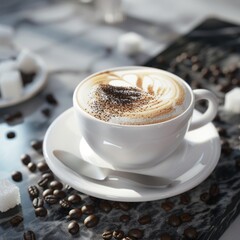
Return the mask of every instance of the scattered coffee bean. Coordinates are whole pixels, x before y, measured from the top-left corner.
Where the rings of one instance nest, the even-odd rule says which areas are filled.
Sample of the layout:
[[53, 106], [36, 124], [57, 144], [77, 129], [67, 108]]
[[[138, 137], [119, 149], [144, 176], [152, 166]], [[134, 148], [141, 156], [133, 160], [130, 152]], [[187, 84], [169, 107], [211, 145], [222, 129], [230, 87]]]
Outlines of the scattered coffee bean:
[[186, 239], [192, 240], [197, 239], [198, 235], [198, 234], [195, 228], [191, 227], [189, 227], [185, 229], [184, 232], [184, 236], [188, 238]]
[[30, 230], [29, 230], [25, 232], [24, 231], [23, 238], [25, 240], [36, 240], [36, 237], [34, 232]]
[[44, 161], [42, 161], [38, 163], [37, 166], [38, 170], [41, 172], [45, 172], [49, 170], [49, 168], [46, 162]]
[[59, 201], [60, 206], [64, 209], [69, 209], [71, 206], [72, 205], [71, 202], [65, 199], [63, 199]]
[[11, 131], [9, 132], [8, 132], [6, 136], [7, 136], [8, 139], [12, 139], [15, 138], [16, 134], [15, 132]]
[[51, 115], [51, 110], [49, 108], [45, 108], [41, 110], [42, 114], [46, 117], [50, 117]]
[[42, 178], [47, 178], [49, 182], [54, 180], [54, 178], [53, 174], [48, 172], [49, 173], [44, 173], [42, 174]]
[[91, 214], [93, 215], [90, 215], [84, 219], [84, 224], [87, 228], [91, 228], [96, 226], [98, 224], [99, 220], [99, 218], [95, 215]]
[[44, 199], [46, 203], [48, 203], [50, 205], [56, 204], [58, 202], [58, 198], [54, 195], [47, 195]]
[[70, 195], [68, 198], [68, 202], [69, 201], [74, 204], [79, 204], [80, 203], [82, 199], [81, 198], [78, 194], [72, 194], [74, 195]]
[[78, 223], [76, 222], [78, 221], [73, 221], [69, 223], [68, 228], [68, 232], [73, 235], [77, 234], [78, 233], [80, 228]]
[[50, 188], [54, 189], [55, 190], [56, 189], [61, 190], [63, 188], [63, 184], [61, 182], [54, 180], [51, 182], [50, 183]]
[[32, 148], [38, 152], [41, 152], [42, 150], [42, 141], [37, 140], [33, 140], [33, 142], [32, 140], [30, 144]]
[[164, 202], [161, 204], [161, 207], [167, 212], [171, 211], [173, 209], [174, 205], [174, 203], [168, 200]]
[[210, 197], [208, 192], [205, 192], [200, 195], [200, 200], [206, 203], [209, 201]]
[[191, 215], [188, 213], [182, 213], [180, 216], [181, 221], [184, 222], [188, 222], [192, 220], [192, 215]]
[[57, 197], [58, 199], [62, 199], [66, 197], [66, 193], [64, 191], [57, 189], [56, 188], [53, 192], [53, 195]]
[[178, 216], [174, 214], [175, 215], [171, 215], [168, 219], [168, 224], [172, 226], [177, 227], [181, 224], [181, 219], [178, 217], [180, 216]]
[[172, 237], [167, 233], [163, 233], [162, 235], [161, 233], [160, 240], [172, 240]]
[[18, 215], [14, 216], [14, 217], [10, 219], [10, 224], [14, 227], [18, 226], [23, 220], [23, 217]]
[[104, 212], [108, 213], [112, 210], [112, 206], [109, 201], [103, 200], [102, 200], [99, 205], [99, 208]]
[[29, 155], [28, 154], [24, 154], [22, 155], [21, 155], [20, 159], [23, 164], [27, 166], [31, 161], [31, 159]]
[[119, 229], [120, 230], [117, 230], [113, 231], [113, 237], [116, 239], [122, 239], [124, 236], [124, 232], [123, 231]]
[[39, 191], [37, 187], [38, 186], [33, 185], [28, 187], [28, 192], [31, 199], [37, 198], [39, 195]]
[[189, 195], [185, 193], [183, 194], [181, 194], [180, 197], [180, 203], [186, 205], [190, 203], [190, 199], [191, 200]]
[[38, 180], [38, 184], [40, 187], [45, 188], [48, 186], [49, 180], [47, 178], [43, 178], [42, 176], [42, 178]]
[[15, 171], [17, 172], [12, 173], [12, 179], [17, 182], [23, 181], [22, 180], [22, 173], [19, 171]]
[[128, 232], [128, 235], [131, 237], [133, 237], [137, 239], [141, 239], [143, 236], [143, 232], [144, 234], [143, 230], [135, 228], [134, 228], [132, 229]]
[[136, 240], [136, 238], [128, 236], [124, 236], [126, 237], [122, 238], [122, 240]]
[[217, 129], [220, 136], [225, 137], [227, 137], [227, 132], [225, 128], [219, 127]]
[[75, 209], [71, 209], [69, 212], [69, 215], [70, 219], [80, 219], [82, 215], [82, 213], [81, 209], [77, 208], [73, 208]]
[[38, 207], [40, 208], [36, 208], [35, 211], [35, 215], [38, 217], [45, 217], [47, 214], [47, 209], [43, 207]]
[[210, 186], [209, 193], [211, 197], [215, 197], [219, 195], [219, 187], [215, 184], [213, 184]]
[[144, 216], [140, 216], [138, 220], [138, 222], [142, 225], [148, 224], [151, 223], [151, 216], [149, 215], [142, 215]]
[[89, 205], [83, 205], [81, 209], [82, 213], [85, 214], [89, 215], [94, 213], [95, 209], [93, 205], [87, 204]]
[[56, 99], [53, 94], [49, 93], [51, 94], [47, 94], [46, 96], [46, 100], [49, 104], [53, 105], [57, 105], [58, 103]]
[[123, 211], [127, 211], [131, 209], [131, 203], [125, 202], [120, 202], [119, 204], [119, 208], [123, 210]]
[[23, 115], [22, 113], [18, 111], [19, 112], [12, 113], [8, 115], [4, 116], [4, 120], [9, 124], [11, 125], [15, 123], [16, 122], [18, 122], [22, 119]]
[[120, 209], [119, 202], [113, 202], [112, 205], [112, 207], [116, 209]]
[[43, 194], [44, 199], [47, 195], [52, 195], [53, 193], [53, 189], [47, 189], [45, 191], [44, 189], [42, 196]]
[[112, 239], [113, 233], [114, 232], [107, 230], [109, 231], [106, 231], [102, 233], [102, 237], [104, 240], [108, 240]]
[[35, 172], [37, 168], [35, 163], [30, 162], [27, 166], [29, 170], [29, 171], [34, 172]]
[[44, 203], [43, 199], [40, 197], [36, 197], [38, 198], [34, 198], [32, 202], [34, 208], [36, 208], [43, 207]]
[[128, 223], [130, 221], [131, 217], [128, 215], [124, 215], [126, 214], [122, 215], [121, 215], [119, 219], [121, 222]]

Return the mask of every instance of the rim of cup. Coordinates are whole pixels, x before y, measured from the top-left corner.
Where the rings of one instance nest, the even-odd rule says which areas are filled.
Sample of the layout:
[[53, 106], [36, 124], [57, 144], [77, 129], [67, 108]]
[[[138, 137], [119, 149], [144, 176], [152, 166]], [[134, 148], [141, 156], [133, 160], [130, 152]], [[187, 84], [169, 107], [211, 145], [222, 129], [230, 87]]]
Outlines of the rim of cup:
[[[81, 112], [85, 117], [91, 120], [93, 120], [100, 123], [105, 124], [116, 127], [133, 128], [150, 127], [167, 124], [167, 123], [171, 123], [181, 118], [187, 113], [191, 110], [192, 106], [193, 106], [195, 97], [194, 96], [193, 91], [187, 82], [180, 77], [168, 71], [156, 68], [144, 66], [120, 66], [122, 67], [118, 67], [110, 68], [96, 72], [88, 76], [81, 81], [77, 86], [74, 91], [73, 98], [73, 104], [74, 108]], [[189, 103], [187, 108], [180, 114], [175, 117], [165, 121], [156, 123], [144, 124], [122, 124], [105, 121], [97, 118], [88, 113], [81, 108], [77, 100], [77, 95], [80, 87], [87, 81], [94, 76], [105, 72], [112, 71], [128, 70], [135, 69], [140, 69], [138, 68], [144, 69], [157, 70], [166, 74], [172, 77], [183, 84], [188, 91], [191, 97], [191, 101]]]

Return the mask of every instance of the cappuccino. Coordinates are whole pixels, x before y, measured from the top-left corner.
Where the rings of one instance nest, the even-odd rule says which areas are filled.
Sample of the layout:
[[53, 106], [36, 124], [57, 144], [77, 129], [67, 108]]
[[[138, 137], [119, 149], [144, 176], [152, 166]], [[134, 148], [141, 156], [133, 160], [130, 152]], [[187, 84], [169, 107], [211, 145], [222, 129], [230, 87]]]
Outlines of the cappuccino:
[[189, 105], [190, 97], [187, 93], [185, 86], [172, 75], [160, 70], [144, 68], [134, 68], [132, 69], [108, 71], [99, 73], [92, 76], [82, 83], [77, 93], [77, 101], [80, 107], [87, 113], [100, 120], [117, 124], [126, 125], [144, 125], [157, 123], [166, 121], [176, 117], [185, 111]]

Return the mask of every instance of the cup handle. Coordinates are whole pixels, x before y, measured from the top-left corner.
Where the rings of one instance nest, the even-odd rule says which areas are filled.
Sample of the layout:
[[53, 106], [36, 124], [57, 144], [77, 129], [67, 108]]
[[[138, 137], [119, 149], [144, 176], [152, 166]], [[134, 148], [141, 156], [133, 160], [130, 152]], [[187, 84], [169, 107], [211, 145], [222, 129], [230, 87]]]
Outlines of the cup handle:
[[209, 104], [207, 109], [203, 114], [202, 116], [201, 116], [197, 119], [192, 120], [191, 125], [190, 123], [189, 131], [199, 128], [208, 123], [212, 121], [216, 115], [218, 110], [218, 100], [216, 96], [211, 92], [207, 90], [203, 89], [197, 89], [192, 91], [195, 97], [195, 102], [201, 100], [207, 100]]

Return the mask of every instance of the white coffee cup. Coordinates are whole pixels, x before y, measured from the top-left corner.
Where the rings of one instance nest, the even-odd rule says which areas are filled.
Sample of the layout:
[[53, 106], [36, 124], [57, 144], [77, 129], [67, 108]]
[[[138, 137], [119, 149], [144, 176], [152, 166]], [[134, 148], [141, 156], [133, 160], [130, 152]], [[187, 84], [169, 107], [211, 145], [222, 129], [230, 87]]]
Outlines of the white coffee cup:
[[[218, 103], [216, 96], [210, 91], [203, 89], [192, 90], [188, 84], [179, 77], [171, 73], [161, 70], [157, 70], [173, 78], [183, 85], [186, 90], [190, 100], [184, 112], [177, 116], [169, 120], [159, 123], [140, 125], [122, 125], [101, 120], [92, 116], [80, 107], [77, 99], [79, 90], [85, 82], [90, 80], [94, 75], [108, 71], [113, 71], [145, 69], [149, 71], [157, 71], [153, 68], [134, 66], [132, 67], [121, 67], [107, 70], [93, 74], [82, 81], [76, 88], [73, 97], [73, 104], [80, 132], [83, 137], [92, 150], [111, 165], [113, 168], [125, 170], [138, 169], [154, 166], [165, 159], [174, 152], [183, 140], [186, 132], [199, 128], [212, 121], [216, 114], [217, 113]], [[209, 102], [206, 112], [197, 119], [193, 121], [192, 118], [195, 102], [203, 99]]]

